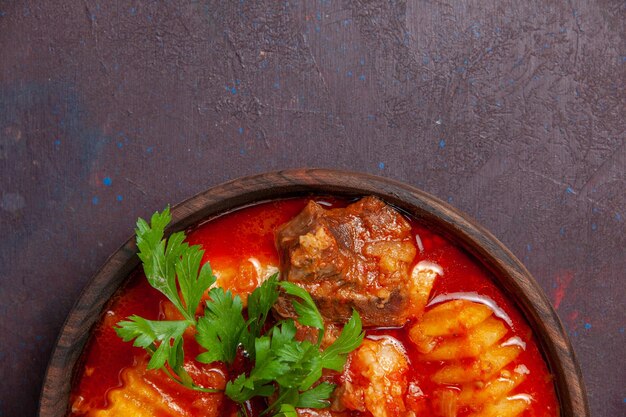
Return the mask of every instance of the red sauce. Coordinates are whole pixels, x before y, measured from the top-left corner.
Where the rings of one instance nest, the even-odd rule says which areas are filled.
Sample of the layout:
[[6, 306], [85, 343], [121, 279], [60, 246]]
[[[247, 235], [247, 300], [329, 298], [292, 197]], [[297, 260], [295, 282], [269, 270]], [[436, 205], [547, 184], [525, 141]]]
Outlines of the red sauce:
[[[166, 298], [149, 286], [141, 272], [136, 272], [110, 301], [101, 320], [96, 326], [83, 354], [73, 386], [70, 402], [76, 409], [68, 415], [75, 417], [84, 415], [87, 410], [104, 408], [108, 405], [107, 393], [122, 385], [121, 375], [124, 370], [147, 363], [145, 351], [122, 341], [114, 332], [113, 325], [133, 314], [149, 319], [163, 318], [163, 304]], [[517, 390], [533, 396], [532, 406], [522, 416], [558, 416], [558, 406], [552, 380], [528, 325], [514, 306], [494, 284], [489, 272], [463, 250], [418, 222], [412, 221], [414, 233], [421, 239], [424, 251], [418, 251], [416, 262], [426, 260], [439, 264], [444, 269], [444, 276], [437, 278], [430, 299], [440, 295], [462, 292], [474, 292], [491, 299], [510, 317], [512, 325], [507, 336], [519, 336], [526, 344], [526, 348], [514, 362], [524, 364], [531, 372]], [[215, 270], [229, 267], [234, 259], [242, 262], [251, 257], [259, 259], [262, 263], [278, 265], [278, 256], [274, 243], [274, 230], [301, 211], [309, 199], [300, 198], [265, 203], [239, 210], [202, 224], [188, 231], [188, 242], [202, 245], [205, 251], [204, 260], [209, 261]], [[401, 329], [369, 329], [367, 335], [387, 334], [399, 340], [407, 351], [410, 364], [410, 379], [418, 385], [427, 399], [436, 387], [429, 377], [441, 366], [441, 362], [422, 361], [404, 329], [410, 324]], [[160, 371], [147, 371], [146, 378], [158, 381], [166, 387], [168, 395], [175, 396], [190, 404], [198, 400], [198, 393], [184, 388], [170, 381]], [[227, 416], [236, 411], [233, 404], [222, 400], [220, 394], [214, 395], [213, 407], [221, 409], [218, 415]], [[330, 206], [345, 206], [349, 202], [332, 198], [316, 198]], [[250, 406], [251, 415], [258, 414], [264, 405], [258, 402]], [[191, 348], [194, 339], [189, 336], [185, 346]], [[368, 416], [369, 413], [352, 412], [352, 416]], [[204, 373], [213, 371], [194, 361], [195, 366], [205, 367]], [[187, 356], [192, 361], [193, 356], [189, 350]], [[461, 410], [459, 417], [467, 415]], [[224, 368], [214, 371], [225, 372]]]

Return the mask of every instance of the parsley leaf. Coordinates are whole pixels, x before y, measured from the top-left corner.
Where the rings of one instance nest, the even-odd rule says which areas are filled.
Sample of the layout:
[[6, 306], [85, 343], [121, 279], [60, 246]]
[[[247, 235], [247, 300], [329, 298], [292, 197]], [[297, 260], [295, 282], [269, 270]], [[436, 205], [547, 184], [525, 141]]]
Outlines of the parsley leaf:
[[233, 400], [241, 403], [255, 396], [267, 397], [273, 394], [275, 390], [273, 382], [275, 378], [286, 371], [286, 364], [279, 359], [271, 349], [271, 341], [269, 336], [263, 336], [255, 339], [255, 347], [257, 358], [255, 366], [250, 372], [249, 376], [242, 374], [237, 377], [234, 381], [228, 382], [225, 391], [226, 395]]
[[[174, 232], [166, 241], [164, 237], [164, 230], [171, 220], [169, 206], [161, 213], [157, 212], [152, 216], [150, 226], [144, 219], [138, 219], [136, 232], [137, 244], [139, 251], [138, 255], [142, 262], [144, 271], [149, 282], [153, 287], [165, 295], [191, 324], [195, 324], [195, 313], [202, 295], [216, 280], [209, 266], [205, 264], [198, 276], [198, 271], [204, 251], [198, 245], [190, 246], [184, 242], [185, 232]], [[179, 296], [178, 289], [179, 285], [183, 298]]]
[[302, 300], [302, 302], [296, 300], [292, 300], [293, 307], [298, 315], [298, 322], [303, 325], [313, 327], [322, 331], [320, 335], [323, 335], [324, 324], [323, 319], [312, 298], [308, 292], [295, 284], [287, 281], [284, 281], [279, 284], [286, 293]]
[[[150, 351], [152, 356], [148, 365], [148, 369], [157, 369], [163, 367], [168, 360], [170, 366], [175, 367], [181, 362], [177, 354], [178, 343], [182, 352], [182, 336], [189, 324], [185, 321], [159, 321], [147, 320], [135, 315], [130, 317], [128, 321], [120, 321], [115, 328], [116, 333], [126, 342], [134, 339], [133, 345], [137, 347], [141, 347]], [[155, 342], [159, 342], [158, 348]]]
[[342, 370], [346, 360], [347, 354], [356, 349], [361, 343], [364, 337], [364, 333], [362, 330], [362, 323], [359, 315], [357, 311], [353, 309], [353, 314], [348, 322], [344, 327], [339, 337], [328, 347], [323, 351], [322, 360], [324, 368], [340, 371]]
[[273, 417], [298, 417], [297, 411], [296, 410], [294, 406], [290, 404], [281, 404], [277, 412]]
[[328, 400], [335, 389], [335, 385], [327, 382], [323, 382], [318, 385], [300, 394], [296, 407], [301, 408], [327, 408], [330, 404]]
[[200, 270], [200, 266], [204, 252], [199, 245], [188, 246], [182, 253], [180, 260], [175, 264], [175, 268], [181, 293], [185, 302], [185, 310], [189, 317], [194, 317], [204, 291], [212, 285], [216, 279], [208, 262], [203, 265]]
[[251, 319], [250, 328], [250, 333], [256, 337], [260, 335], [262, 329], [266, 321], [272, 307], [277, 301], [279, 294], [276, 288], [278, 281], [278, 274], [274, 274], [265, 281], [250, 294], [248, 298], [248, 315]]
[[211, 289], [209, 293], [209, 299], [206, 303], [205, 316], [198, 319], [196, 341], [208, 351], [198, 355], [197, 360], [204, 363], [210, 363], [216, 361], [221, 361], [229, 364], [233, 364], [243, 332], [247, 332], [245, 321], [242, 314], [243, 306], [239, 296], [233, 296], [230, 290], [226, 291], [220, 287]]

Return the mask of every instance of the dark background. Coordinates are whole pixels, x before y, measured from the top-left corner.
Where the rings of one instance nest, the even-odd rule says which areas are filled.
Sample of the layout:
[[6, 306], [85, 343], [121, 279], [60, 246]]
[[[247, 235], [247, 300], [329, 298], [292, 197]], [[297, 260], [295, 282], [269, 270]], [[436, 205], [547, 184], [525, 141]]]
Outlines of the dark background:
[[625, 349], [626, 191], [626, 2], [605, 0], [537, 1], [271, 1], [191, 2], [182, 6], [174, 1], [0, 1], [0, 417], [34, 415], [44, 371], [58, 331], [84, 285], [107, 257], [130, 236], [136, 218], [187, 198], [215, 184], [244, 175], [292, 167], [329, 167], [363, 171], [405, 181], [437, 196], [473, 216], [504, 242], [529, 268], [553, 302], [579, 355], [594, 416], [623, 416], [626, 410]]

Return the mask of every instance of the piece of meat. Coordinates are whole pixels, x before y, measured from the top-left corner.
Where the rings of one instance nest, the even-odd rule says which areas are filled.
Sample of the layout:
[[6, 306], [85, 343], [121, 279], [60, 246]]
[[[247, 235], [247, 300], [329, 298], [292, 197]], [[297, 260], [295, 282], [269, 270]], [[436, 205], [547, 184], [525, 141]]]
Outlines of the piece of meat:
[[[412, 314], [410, 267], [417, 252], [412, 237], [411, 226], [403, 216], [391, 207], [375, 197], [366, 197], [344, 208], [326, 209], [311, 200], [301, 213], [276, 231], [276, 244], [280, 254], [282, 278], [299, 285], [310, 293], [327, 322], [343, 323], [349, 319], [353, 308], [359, 312], [365, 326], [396, 326], [404, 324]], [[274, 309], [284, 317], [296, 317], [287, 298], [281, 298]]]
[[355, 351], [351, 353], [342, 382], [335, 392], [336, 398], [332, 406], [336, 410], [344, 409], [370, 413], [374, 417], [415, 417], [415, 412], [408, 407], [407, 397], [412, 395], [408, 378], [409, 369], [408, 360], [401, 344], [393, 338], [383, 337], [376, 340], [365, 339], [360, 347]]

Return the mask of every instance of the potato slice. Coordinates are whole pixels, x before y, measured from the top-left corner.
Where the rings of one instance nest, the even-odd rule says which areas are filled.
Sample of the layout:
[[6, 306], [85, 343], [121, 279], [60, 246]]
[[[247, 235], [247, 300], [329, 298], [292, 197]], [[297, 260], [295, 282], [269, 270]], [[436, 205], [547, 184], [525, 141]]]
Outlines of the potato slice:
[[[107, 408], [100, 410], [92, 410], [87, 413], [86, 417], [118, 417], [122, 416], [143, 417], [214, 417], [222, 414], [224, 394], [220, 393], [203, 393], [195, 391], [188, 391], [186, 396], [179, 396], [175, 394], [181, 390], [188, 390], [169, 379], [164, 372], [155, 370], [146, 370], [147, 362], [139, 361], [134, 365], [121, 371], [120, 378], [122, 385], [107, 392]], [[223, 389], [227, 382], [225, 373], [215, 369], [208, 371], [188, 363], [185, 368], [195, 381], [203, 385]]]
[[425, 354], [430, 352], [436, 347], [437, 343], [437, 339], [434, 337], [425, 335], [422, 330], [421, 326], [418, 324], [409, 329], [409, 339], [413, 342], [416, 347], [418, 351]]
[[423, 334], [427, 336], [449, 336], [455, 334], [462, 333], [479, 324], [493, 314], [491, 309], [485, 305], [465, 300], [454, 300], [437, 306], [425, 313], [420, 323]]
[[481, 383], [479, 384], [469, 384], [462, 387], [459, 397], [459, 404], [466, 406], [489, 403], [495, 403], [500, 399], [510, 394], [512, 390], [524, 381], [527, 373], [503, 371], [499, 377], [489, 382], [485, 385]]
[[135, 367], [122, 372], [122, 379], [125, 384], [122, 388], [115, 389], [109, 392], [108, 396], [109, 406], [106, 410], [100, 410], [90, 413], [90, 417], [111, 417], [120, 416], [151, 417], [156, 415], [176, 417], [186, 417], [187, 413], [183, 411], [178, 407], [170, 402], [163, 396], [152, 386], [145, 382]]
[[456, 417], [458, 412], [458, 402], [459, 392], [455, 390], [449, 389], [441, 389], [434, 391], [432, 401], [433, 408], [436, 416], [445, 417]]
[[507, 329], [501, 321], [495, 318], [491, 317], [471, 329], [466, 336], [454, 338], [445, 339], [434, 349], [429, 353], [423, 355], [423, 359], [431, 361], [436, 360], [455, 360], [465, 358], [475, 357], [479, 355], [484, 351], [497, 343], [507, 333]]
[[522, 348], [516, 345], [497, 347], [492, 348], [483, 353], [470, 364], [466, 365], [459, 362], [455, 362], [442, 368], [433, 375], [433, 381], [439, 384], [465, 384], [477, 381], [488, 381], [500, 372], [502, 368], [509, 364], [518, 356]]
[[502, 399], [494, 404], [486, 404], [482, 410], [478, 412], [473, 413], [468, 417], [516, 417], [522, 414], [530, 405], [530, 397], [523, 395], [517, 395], [519, 396], [507, 397]]
[[500, 373], [502, 369], [510, 363], [514, 361], [523, 349], [518, 345], [510, 345], [508, 346], [501, 346], [493, 348], [487, 351], [479, 357], [478, 362], [480, 366], [481, 375], [483, 380], [487, 380], [492, 378], [496, 375]]
[[485, 305], [465, 300], [453, 300], [438, 305], [431, 309], [422, 316], [421, 320], [410, 329], [409, 334], [410, 339], [421, 353], [430, 353], [436, 346], [438, 337], [450, 336], [463, 334], [473, 327], [478, 325], [492, 315], [492, 310]]

